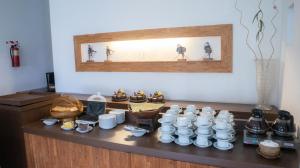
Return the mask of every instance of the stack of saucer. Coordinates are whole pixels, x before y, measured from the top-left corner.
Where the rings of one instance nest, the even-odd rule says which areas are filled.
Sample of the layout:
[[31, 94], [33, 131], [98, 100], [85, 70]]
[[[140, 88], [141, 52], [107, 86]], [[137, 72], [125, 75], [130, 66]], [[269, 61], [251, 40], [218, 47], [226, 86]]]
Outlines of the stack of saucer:
[[172, 112], [168, 112], [164, 114], [163, 114], [162, 118], [159, 119], [158, 122], [161, 123], [161, 127], [159, 128], [158, 129], [159, 137], [159, 141], [163, 143], [170, 143], [174, 141], [175, 139], [175, 137], [173, 135], [176, 129], [175, 128], [173, 125], [174, 121], [176, 120], [177, 114]]
[[198, 129], [194, 132], [197, 134], [197, 138], [194, 142], [194, 146], [195, 145], [201, 148], [205, 148], [211, 146], [212, 144], [212, 143], [209, 139], [213, 136], [212, 123], [209, 116], [205, 115], [201, 115], [203, 116], [198, 116], [196, 122], [194, 124], [197, 128]]
[[181, 115], [182, 116], [178, 116], [175, 123], [174, 124], [175, 127], [177, 127], [177, 131], [174, 133], [179, 136], [177, 137], [179, 138], [175, 139], [175, 143], [182, 146], [187, 146], [191, 144], [193, 142], [191, 138], [194, 134], [192, 128], [192, 124], [188, 117]]
[[214, 124], [213, 128], [216, 132], [214, 136], [214, 137], [217, 141], [214, 143], [214, 147], [215, 147], [221, 150], [228, 150], [233, 148], [233, 146], [232, 142], [236, 141], [235, 140], [235, 132], [233, 126], [234, 126], [233, 115], [227, 111], [223, 110], [224, 111], [220, 111], [219, 115], [216, 118], [214, 122], [215, 122], [215, 126]]

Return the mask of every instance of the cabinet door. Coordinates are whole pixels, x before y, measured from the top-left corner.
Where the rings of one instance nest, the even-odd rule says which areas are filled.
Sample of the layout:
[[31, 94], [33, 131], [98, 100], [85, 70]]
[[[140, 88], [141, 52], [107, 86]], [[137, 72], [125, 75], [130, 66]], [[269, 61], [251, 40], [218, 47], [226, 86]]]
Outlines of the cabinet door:
[[196, 164], [192, 163], [178, 161], [160, 158], [147, 156], [143, 155], [133, 154], [131, 154], [131, 167], [134, 168], [141, 168], [139, 167], [148, 168], [216, 168], [216, 167], [205, 165]]

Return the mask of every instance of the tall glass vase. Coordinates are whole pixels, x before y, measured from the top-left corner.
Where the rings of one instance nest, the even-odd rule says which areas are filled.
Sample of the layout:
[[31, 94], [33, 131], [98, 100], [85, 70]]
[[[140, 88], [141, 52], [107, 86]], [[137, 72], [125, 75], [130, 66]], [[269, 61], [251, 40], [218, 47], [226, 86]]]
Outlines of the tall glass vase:
[[275, 64], [273, 60], [261, 59], [257, 59], [256, 62], [256, 79], [257, 99], [257, 108], [259, 108], [263, 110], [271, 110], [272, 108], [272, 106], [270, 104], [272, 94], [274, 86], [274, 80], [275, 70], [274, 66]]

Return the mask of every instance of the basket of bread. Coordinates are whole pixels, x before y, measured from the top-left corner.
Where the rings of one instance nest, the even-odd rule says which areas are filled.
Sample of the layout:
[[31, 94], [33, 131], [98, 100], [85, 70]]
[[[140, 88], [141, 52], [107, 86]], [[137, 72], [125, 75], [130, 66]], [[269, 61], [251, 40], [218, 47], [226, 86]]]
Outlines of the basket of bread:
[[72, 96], [60, 96], [54, 100], [50, 111], [51, 116], [61, 119], [67, 119], [74, 118], [83, 112], [83, 105], [79, 100]]

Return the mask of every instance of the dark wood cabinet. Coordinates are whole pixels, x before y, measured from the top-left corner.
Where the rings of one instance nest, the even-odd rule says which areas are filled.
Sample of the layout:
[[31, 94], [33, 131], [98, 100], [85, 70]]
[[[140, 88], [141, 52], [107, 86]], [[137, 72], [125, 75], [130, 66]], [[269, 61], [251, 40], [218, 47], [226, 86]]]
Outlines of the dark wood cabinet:
[[0, 134], [1, 132], [0, 144], [1, 148], [0, 153], [0, 164], [2, 168], [21, 168], [26, 167], [26, 161], [24, 141], [22, 127], [24, 125], [40, 119], [48, 115], [52, 101], [52, 100], [59, 95], [47, 93], [18, 93], [13, 95], [1, 96], [0, 99]]
[[52, 138], [41, 136], [25, 133], [26, 150], [27, 154], [28, 166], [31, 168], [142, 168], [140, 167], [147, 168], [217, 168], [217, 167], [192, 163], [173, 160], [131, 153], [118, 151], [102, 148], [98, 148], [94, 147], [70, 142]]

